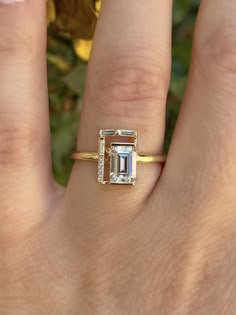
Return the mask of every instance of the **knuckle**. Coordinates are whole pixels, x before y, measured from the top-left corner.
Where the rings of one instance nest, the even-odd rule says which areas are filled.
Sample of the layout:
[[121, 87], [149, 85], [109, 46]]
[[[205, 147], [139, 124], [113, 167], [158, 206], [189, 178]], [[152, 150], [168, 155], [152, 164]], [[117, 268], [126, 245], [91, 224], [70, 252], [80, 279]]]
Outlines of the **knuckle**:
[[225, 27], [219, 30], [215, 30], [211, 32], [208, 36], [204, 37], [204, 40], [200, 39], [196, 39], [195, 52], [196, 57], [195, 59], [199, 60], [203, 67], [211, 72], [214, 71], [214, 73], [219, 70], [219, 75], [226, 74], [236, 74], [236, 38], [234, 29]]
[[160, 109], [159, 103], [165, 102], [168, 90], [170, 78], [169, 71], [163, 69], [153, 61], [148, 59], [136, 60], [130, 60], [129, 57], [121, 60], [109, 62], [109, 66], [107, 66], [101, 71], [96, 73], [93, 81], [93, 85], [88, 89], [89, 95], [94, 95], [92, 91], [96, 90], [97, 103], [100, 111], [107, 111], [109, 103], [109, 111], [111, 111], [117, 116], [121, 115], [123, 116], [127, 114], [127, 109], [132, 110], [132, 106], [136, 112], [139, 112], [139, 108], [148, 107], [146, 111], [153, 115], [153, 111]]
[[139, 101], [150, 99], [155, 99], [160, 97], [162, 92], [164, 95], [166, 92], [166, 86], [164, 90], [164, 87], [166, 82], [164, 77], [152, 70], [147, 70], [140, 67], [118, 67], [107, 72], [102, 78], [101, 83], [103, 88], [111, 99], [115, 101]]
[[22, 28], [12, 28], [14, 29], [7, 30], [7, 33], [5, 29], [0, 30], [0, 54], [6, 56], [11, 56], [11, 55], [20, 57], [21, 56], [25, 58], [23, 59], [27, 59], [31, 56], [32, 48], [32, 41], [30, 33], [25, 30], [22, 30]]
[[26, 124], [19, 125], [15, 124], [14, 126], [8, 123], [8, 124], [1, 125], [0, 130], [0, 165], [4, 167], [11, 166], [16, 166], [16, 167], [24, 165], [30, 165], [30, 161], [32, 160], [32, 157], [36, 155], [39, 150], [39, 145], [40, 141], [37, 140], [40, 139], [37, 131], [33, 128]]

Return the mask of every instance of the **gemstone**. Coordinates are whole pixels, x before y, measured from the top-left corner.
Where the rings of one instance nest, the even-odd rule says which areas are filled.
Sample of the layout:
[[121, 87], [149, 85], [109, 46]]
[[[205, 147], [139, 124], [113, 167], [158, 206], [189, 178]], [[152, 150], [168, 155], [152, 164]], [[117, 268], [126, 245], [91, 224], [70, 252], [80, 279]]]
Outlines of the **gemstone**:
[[136, 153], [135, 146], [132, 144], [112, 144], [110, 150], [110, 182], [114, 184], [133, 184], [135, 183], [136, 173]]
[[116, 130], [111, 129], [109, 130], [100, 130], [100, 137], [109, 136], [115, 136], [116, 134]]
[[118, 135], [123, 136], [127, 136], [136, 137], [137, 135], [136, 131], [130, 130], [118, 130], [117, 133]]
[[100, 139], [99, 141], [98, 148], [98, 154], [100, 155], [104, 155], [105, 151], [105, 140], [104, 139]]
[[104, 180], [104, 157], [102, 156], [100, 156], [98, 162], [98, 181], [102, 183]]

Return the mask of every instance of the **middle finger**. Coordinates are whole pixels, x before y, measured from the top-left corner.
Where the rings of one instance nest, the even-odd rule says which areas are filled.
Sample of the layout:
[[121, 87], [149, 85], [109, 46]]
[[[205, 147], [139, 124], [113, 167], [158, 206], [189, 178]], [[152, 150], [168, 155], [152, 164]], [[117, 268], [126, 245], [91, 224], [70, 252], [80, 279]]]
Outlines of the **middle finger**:
[[[134, 0], [130, 1], [121, 0], [117, 1], [104, 0], [96, 31], [93, 50], [88, 72], [86, 92], [78, 139], [78, 151], [96, 151], [99, 129], [132, 129], [138, 131], [138, 150], [155, 154], [161, 154], [165, 129], [165, 112], [166, 98], [169, 84], [171, 57], [171, 35], [172, 1], [151, 0], [147, 2]], [[150, 193], [161, 171], [160, 165], [146, 165], [138, 168], [138, 179], [137, 186], [132, 189], [124, 187], [125, 193], [120, 201], [120, 190], [112, 186], [112, 198], [126, 204], [132, 200], [132, 204], [141, 203]], [[91, 195], [91, 191], [98, 192], [103, 201], [108, 199], [106, 193], [110, 194], [111, 190], [106, 187], [99, 187], [96, 178], [96, 165], [84, 162], [76, 162], [71, 181], [75, 187], [80, 187], [81, 199], [88, 199], [87, 194]]]

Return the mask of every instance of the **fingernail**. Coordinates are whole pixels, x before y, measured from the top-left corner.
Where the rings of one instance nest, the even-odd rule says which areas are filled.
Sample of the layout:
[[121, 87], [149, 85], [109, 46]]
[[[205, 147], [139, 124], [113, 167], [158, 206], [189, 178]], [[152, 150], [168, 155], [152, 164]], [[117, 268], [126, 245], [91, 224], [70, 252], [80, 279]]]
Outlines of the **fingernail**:
[[24, 0], [0, 0], [0, 4], [11, 4], [20, 2], [24, 2]]

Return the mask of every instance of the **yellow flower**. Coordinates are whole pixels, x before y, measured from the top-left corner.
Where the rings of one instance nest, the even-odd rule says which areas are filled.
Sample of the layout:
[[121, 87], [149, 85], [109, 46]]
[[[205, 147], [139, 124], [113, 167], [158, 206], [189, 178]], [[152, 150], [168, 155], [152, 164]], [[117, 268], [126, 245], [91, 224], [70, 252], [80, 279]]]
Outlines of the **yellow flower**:
[[[93, 41], [91, 40], [76, 39], [74, 42], [74, 49], [77, 55], [78, 56], [83, 60], [88, 61], [90, 56], [92, 45]], [[96, 15], [98, 16], [101, 6], [101, 0], [97, 0], [99, 1], [96, 1], [96, 9], [97, 13]]]
[[95, 8], [96, 6], [96, 11], [99, 12], [101, 8], [101, 2], [103, 1], [99, 0], [97, 2], [96, 0]]
[[[74, 49], [78, 57], [79, 57], [83, 60], [87, 61], [89, 60], [92, 44], [92, 40], [85, 39], [81, 39], [79, 38], [74, 40]], [[56, 13], [56, 9], [55, 5], [54, 0], [47, 0], [47, 23], [48, 25], [53, 22], [55, 22], [57, 17]], [[102, 0], [95, 0], [96, 16], [98, 16], [100, 11], [101, 5]], [[68, 67], [60, 60], [54, 60], [53, 58], [52, 62], [55, 62], [60, 64], [60, 68], [65, 69]], [[86, 34], [86, 29], [88, 29], [89, 28], [85, 28], [84, 34]], [[81, 30], [81, 34], [79, 35], [83, 36]], [[52, 56], [49, 58], [52, 59]], [[81, 28], [83, 25], [82, 23]], [[82, 1], [81, 4], [82, 6]], [[72, 21], [72, 16], [71, 19]]]
[[54, 22], [56, 18], [56, 14], [55, 5], [53, 0], [47, 0], [47, 22], [48, 26], [51, 22]]
[[83, 60], [88, 61], [89, 59], [92, 45], [92, 41], [88, 40], [85, 40], [79, 39], [74, 41], [74, 49], [77, 55], [78, 56]]

